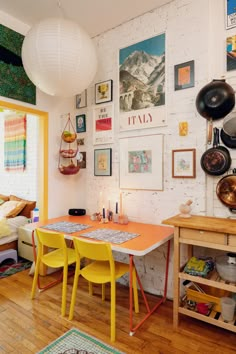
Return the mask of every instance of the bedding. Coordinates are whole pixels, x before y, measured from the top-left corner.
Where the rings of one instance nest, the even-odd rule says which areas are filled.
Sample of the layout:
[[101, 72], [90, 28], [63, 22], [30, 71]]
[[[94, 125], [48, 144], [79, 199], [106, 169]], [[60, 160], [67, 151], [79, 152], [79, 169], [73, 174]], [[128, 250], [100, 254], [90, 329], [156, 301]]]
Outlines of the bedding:
[[18, 228], [26, 224], [31, 217], [31, 212], [36, 206], [36, 201], [32, 201], [21, 198], [14, 195], [8, 196], [0, 193], [0, 251], [12, 248], [17, 250], [18, 232]]

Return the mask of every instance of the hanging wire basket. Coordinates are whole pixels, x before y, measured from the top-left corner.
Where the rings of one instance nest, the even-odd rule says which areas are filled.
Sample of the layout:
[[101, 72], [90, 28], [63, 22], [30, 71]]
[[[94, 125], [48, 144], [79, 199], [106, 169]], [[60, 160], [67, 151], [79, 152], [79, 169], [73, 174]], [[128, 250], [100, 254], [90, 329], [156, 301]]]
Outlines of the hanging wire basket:
[[61, 149], [60, 152], [61, 156], [65, 158], [73, 158], [77, 155], [78, 151], [78, 147], [77, 149]]
[[66, 175], [70, 175], [77, 174], [79, 172], [80, 168], [80, 166], [76, 166], [73, 162], [70, 165], [66, 166], [62, 165], [58, 167], [59, 171], [63, 174]]
[[[60, 146], [59, 155], [58, 169], [62, 174], [67, 175], [71, 175], [76, 174], [80, 171], [80, 166], [76, 165], [73, 161], [72, 158], [76, 158], [76, 156], [78, 152], [78, 146], [76, 141], [77, 135], [74, 128], [70, 118], [70, 114], [69, 113], [68, 118], [68, 119], [61, 136], [61, 142]], [[62, 164], [61, 162], [61, 158], [70, 159], [68, 165], [64, 165], [64, 160]], [[73, 146], [70, 145], [73, 144]]]

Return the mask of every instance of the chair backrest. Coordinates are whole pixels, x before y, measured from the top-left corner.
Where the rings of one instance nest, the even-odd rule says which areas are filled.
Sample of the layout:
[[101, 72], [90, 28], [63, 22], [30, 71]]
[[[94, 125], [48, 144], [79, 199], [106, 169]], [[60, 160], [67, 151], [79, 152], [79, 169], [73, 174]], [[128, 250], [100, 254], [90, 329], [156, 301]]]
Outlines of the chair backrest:
[[41, 245], [41, 246], [45, 246], [51, 248], [57, 249], [61, 248], [63, 249], [67, 247], [66, 244], [65, 239], [63, 234], [55, 232], [47, 231], [41, 230], [43, 229], [36, 229], [35, 231], [38, 241]]
[[110, 244], [106, 242], [95, 242], [88, 240], [76, 238], [74, 238], [74, 246], [76, 250], [80, 256], [80, 258], [84, 257], [92, 260], [105, 261], [114, 261]]
[[74, 246], [76, 253], [77, 263], [78, 261], [80, 265], [81, 258], [85, 258], [84, 257], [93, 261], [108, 261], [110, 265], [111, 279], [115, 280], [115, 264], [110, 244], [106, 242], [96, 242], [89, 240], [74, 238]]

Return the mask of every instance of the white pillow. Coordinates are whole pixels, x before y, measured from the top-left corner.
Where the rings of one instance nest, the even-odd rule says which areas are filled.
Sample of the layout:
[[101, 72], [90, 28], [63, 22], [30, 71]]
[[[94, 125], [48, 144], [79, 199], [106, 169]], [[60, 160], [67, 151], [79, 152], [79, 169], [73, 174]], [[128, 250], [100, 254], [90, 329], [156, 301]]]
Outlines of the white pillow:
[[8, 201], [0, 205], [0, 217], [13, 217], [17, 216], [24, 207], [26, 204], [25, 202], [17, 201]]
[[2, 218], [1, 220], [0, 218], [0, 238], [7, 236], [11, 234], [11, 230], [8, 224], [7, 225], [7, 220], [6, 218]]

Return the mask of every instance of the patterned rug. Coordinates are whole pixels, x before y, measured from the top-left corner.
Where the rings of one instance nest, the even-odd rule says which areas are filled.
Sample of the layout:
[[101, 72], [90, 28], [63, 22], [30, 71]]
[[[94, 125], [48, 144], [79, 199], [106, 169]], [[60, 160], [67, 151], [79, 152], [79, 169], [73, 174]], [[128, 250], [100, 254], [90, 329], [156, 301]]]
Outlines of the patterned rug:
[[83, 332], [82, 332], [75, 328], [73, 328], [67, 332], [63, 335], [51, 343], [46, 347], [36, 354], [110, 354], [108, 353], [115, 354], [126, 354], [120, 351], [113, 347]]
[[18, 257], [18, 262], [16, 263], [11, 259], [7, 259], [0, 263], [0, 279], [3, 278], [10, 276], [14, 274], [22, 271], [31, 267], [32, 263], [32, 262], [20, 257]]

